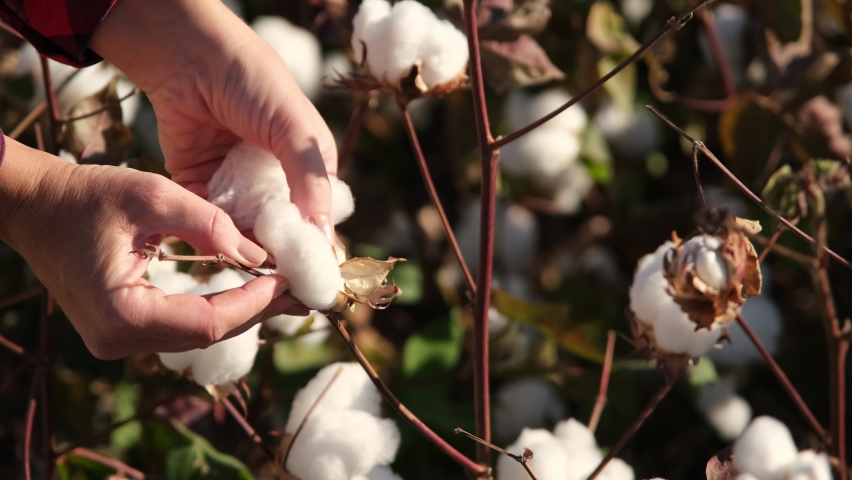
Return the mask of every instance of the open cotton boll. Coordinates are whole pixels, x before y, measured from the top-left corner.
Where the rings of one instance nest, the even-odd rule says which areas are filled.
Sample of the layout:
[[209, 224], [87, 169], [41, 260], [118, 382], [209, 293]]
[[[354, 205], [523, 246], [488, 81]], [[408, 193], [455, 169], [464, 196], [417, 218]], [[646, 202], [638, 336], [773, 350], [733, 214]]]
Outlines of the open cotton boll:
[[733, 453], [736, 459], [737, 467], [740, 472], [753, 475], [761, 480], [782, 480], [790, 467], [795, 461], [798, 453], [792, 437], [786, 426], [776, 419], [768, 416], [761, 416], [754, 419], [734, 444]]
[[812, 450], [804, 450], [799, 453], [790, 469], [787, 480], [832, 480], [831, 468], [828, 457], [825, 453], [817, 453]]
[[391, 419], [381, 419], [362, 411], [350, 410], [348, 411], [326, 411], [321, 414], [314, 413], [308, 418], [299, 434], [295, 439], [286, 466], [289, 472], [299, 478], [315, 480], [332, 480], [349, 479], [354, 476], [367, 474], [375, 465], [388, 465], [393, 459], [399, 446], [400, 438], [399, 431]]
[[641, 258], [638, 264], [634, 279], [629, 291], [630, 308], [639, 320], [649, 325], [653, 325], [664, 305], [668, 304], [670, 297], [666, 291], [667, 282], [662, 274], [663, 260], [666, 254], [673, 246], [673, 242], [667, 241], [660, 246], [656, 251]]
[[106, 87], [113, 78], [121, 72], [111, 64], [103, 62], [89, 67], [83, 68], [67, 81], [64, 86], [57, 94], [57, 99], [59, 110], [62, 115], [67, 115], [71, 108], [82, 99], [99, 91]]
[[469, 58], [469, 51], [466, 47], [467, 41], [465, 35], [447, 20], [440, 20], [434, 24], [432, 33], [428, 38], [421, 51], [421, 58], [423, 62], [423, 67], [421, 71], [422, 78], [428, 87], [447, 83], [454, 79], [466, 66]]
[[375, 416], [379, 415], [381, 398], [375, 386], [358, 363], [344, 363], [340, 362], [326, 366], [304, 387], [295, 396], [285, 430], [290, 433], [294, 433], [309, 409], [316, 401], [321, 392], [327, 387], [338, 370], [343, 370], [314, 409], [312, 416], [320, 415], [325, 412], [348, 410], [359, 410]]
[[707, 384], [701, 388], [696, 401], [698, 408], [722, 440], [729, 441], [736, 439], [745, 429], [751, 420], [752, 416], [752, 411], [749, 403], [735, 392], [733, 381], [726, 379]]
[[618, 458], [615, 458], [609, 461], [609, 462], [601, 473], [597, 478], [604, 480], [635, 480], [635, 474], [633, 468], [623, 460]]
[[[510, 272], [522, 270], [532, 264], [535, 256], [539, 235], [537, 220], [530, 211], [519, 205], [498, 201], [495, 215], [494, 246], [495, 264], [500, 265]], [[480, 217], [480, 203], [475, 201], [468, 204], [463, 213], [456, 230], [457, 240], [464, 259], [471, 271], [476, 271], [478, 263], [479, 227]]]
[[535, 179], [536, 185], [551, 196], [557, 211], [563, 214], [570, 215], [579, 211], [584, 201], [594, 186], [594, 181], [585, 166], [577, 161], [555, 176], [543, 176]]
[[170, 370], [177, 372], [181, 372], [189, 367], [196, 358], [201, 349], [196, 349], [185, 352], [170, 352], [158, 353], [159, 359], [164, 366]]
[[350, 187], [336, 176], [328, 175], [331, 189], [332, 209], [332, 222], [336, 225], [348, 219], [354, 211], [354, 201]]
[[497, 435], [504, 438], [516, 438], [523, 428], [541, 428], [548, 427], [566, 416], [566, 409], [563, 401], [558, 394], [553, 384], [539, 378], [525, 377], [502, 386], [496, 393], [494, 412], [494, 427]]
[[[565, 473], [569, 468], [569, 460], [562, 446], [556, 438], [545, 430], [541, 430], [546, 436], [532, 439], [524, 438], [530, 436], [522, 433], [516, 442], [508, 446], [507, 450], [513, 453], [520, 454], [527, 448], [534, 452], [534, 458], [529, 462], [539, 480], [566, 480]], [[518, 462], [504, 455], [500, 455], [497, 461], [496, 470], [496, 480], [529, 480], [529, 475]], [[523, 431], [529, 432], [530, 428]]]
[[[505, 106], [504, 116], [513, 129], [520, 129], [540, 119], [570, 101], [572, 97], [565, 91], [556, 87], [536, 94], [529, 94], [522, 90], [518, 89], [512, 91], [507, 98]], [[585, 110], [579, 105], [573, 105], [544, 124], [543, 128], [554, 128], [569, 133], [579, 135], [586, 127], [588, 120]]]
[[337, 259], [324, 234], [314, 225], [303, 220], [297, 207], [289, 201], [279, 198], [264, 205], [263, 210], [258, 216], [254, 226], [255, 235], [262, 245], [274, 256], [277, 265], [276, 272], [282, 275], [290, 281], [292, 295], [308, 307], [317, 310], [327, 310], [335, 304], [339, 293], [344, 286]]
[[[368, 44], [368, 33], [375, 30], [378, 24], [390, 14], [391, 6], [386, 0], [366, 0], [362, 1], [356, 14], [353, 18], [353, 31], [351, 43], [354, 53], [355, 60], [359, 63], [363, 61], [364, 57], [364, 44]], [[384, 44], [378, 44], [370, 48], [371, 55], [375, 55], [377, 57], [386, 58], [387, 54], [372, 53], [375, 47], [381, 48]]]
[[223, 385], [238, 380], [248, 374], [252, 367], [259, 348], [259, 336], [260, 324], [256, 324], [240, 335], [218, 342], [203, 350], [199, 350], [192, 362], [192, 371], [194, 380], [200, 385]]
[[581, 148], [579, 137], [571, 133], [552, 128], [543, 127], [532, 131], [516, 140], [501, 148], [501, 165], [504, 171], [515, 175], [532, 177], [537, 180], [545, 180], [564, 171], [577, 162]]
[[322, 62], [322, 53], [318, 39], [309, 31], [293, 24], [281, 17], [275, 16], [258, 16], [251, 25], [253, 30], [277, 52], [287, 66], [295, 79], [298, 86], [308, 98], [314, 99], [321, 90]]
[[660, 135], [658, 119], [645, 108], [637, 108], [627, 111], [617, 106], [612, 101], [607, 101], [595, 112], [594, 123], [605, 137], [613, 149], [619, 155], [634, 160], [642, 160], [648, 154], [657, 149], [660, 142]]
[[705, 235], [699, 235], [690, 239], [683, 244], [683, 253], [681, 256], [685, 262], [689, 262], [695, 265], [697, 275], [703, 281], [717, 290], [723, 289], [727, 283], [729, 274], [727, 264], [723, 258], [718, 254], [718, 250], [722, 243], [722, 239], [718, 237]]
[[[783, 330], [782, 314], [780, 309], [772, 299], [762, 295], [748, 298], [742, 308], [742, 315], [753, 332], [769, 352], [774, 355], [778, 351], [780, 338]], [[732, 322], [727, 328], [730, 344], [724, 343], [723, 348], [711, 350], [709, 356], [717, 366], [736, 367], [762, 361], [763, 357], [746, 334], [738, 322]]]
[[266, 320], [264, 323], [267, 327], [289, 336], [296, 334], [308, 320], [311, 320], [310, 332], [299, 337], [298, 342], [304, 345], [317, 345], [324, 342], [328, 337], [330, 333], [329, 325], [327, 317], [317, 311], [313, 311], [309, 316], [301, 316], [279, 315]]
[[385, 25], [376, 29], [376, 34], [383, 33], [387, 36], [383, 39], [377, 35], [369, 37], [367, 48], [368, 62], [372, 70], [374, 57], [371, 51], [378, 41], [387, 43], [383, 50], [380, 46], [376, 56], [383, 54], [387, 55], [386, 59], [377, 63], [379, 70], [372, 72], [390, 83], [395, 84], [404, 76], [408, 74], [415, 63], [421, 60], [421, 53], [425, 45], [434, 43], [428, 39], [433, 32], [429, 31], [434, 27], [434, 15], [429, 8], [415, 0], [403, 0], [394, 4], [388, 17], [383, 21]]
[[591, 430], [585, 425], [573, 418], [569, 418], [556, 425], [554, 429], [554, 435], [568, 448], [572, 450], [597, 449], [597, 443]]

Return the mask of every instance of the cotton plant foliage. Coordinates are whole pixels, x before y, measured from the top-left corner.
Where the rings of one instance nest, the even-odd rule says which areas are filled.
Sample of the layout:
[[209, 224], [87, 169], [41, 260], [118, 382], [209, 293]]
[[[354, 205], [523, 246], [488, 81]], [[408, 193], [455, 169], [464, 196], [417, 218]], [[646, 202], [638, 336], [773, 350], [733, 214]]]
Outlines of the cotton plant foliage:
[[[572, 418], [557, 424], [552, 432], [542, 429], [533, 429], [525, 428], [515, 442], [505, 449], [510, 452], [519, 454], [529, 448], [535, 456], [528, 462], [540, 480], [585, 480], [595, 469], [602, 460], [603, 456], [592, 433], [586, 426]], [[496, 467], [496, 480], [529, 480], [529, 475], [517, 461], [505, 455], [499, 457]], [[635, 476], [632, 467], [620, 459], [616, 458], [611, 460], [597, 478], [608, 480], [633, 480]]]
[[[380, 417], [380, 394], [358, 363], [335, 363], [324, 368], [302, 389], [296, 394], [285, 430], [292, 440], [286, 466], [289, 473], [306, 480], [381, 480], [398, 478], [388, 466], [393, 460], [399, 447], [400, 437], [398, 428], [392, 420]], [[306, 419], [309, 409], [315, 405], [314, 409]], [[303, 423], [302, 427], [297, 436], [292, 437]]]
[[828, 456], [824, 453], [818, 453], [813, 450], [806, 450], [799, 452], [787, 427], [777, 419], [767, 416], [762, 416], [754, 419], [733, 446], [733, 453], [739, 475], [736, 480], [831, 480], [832, 476]]

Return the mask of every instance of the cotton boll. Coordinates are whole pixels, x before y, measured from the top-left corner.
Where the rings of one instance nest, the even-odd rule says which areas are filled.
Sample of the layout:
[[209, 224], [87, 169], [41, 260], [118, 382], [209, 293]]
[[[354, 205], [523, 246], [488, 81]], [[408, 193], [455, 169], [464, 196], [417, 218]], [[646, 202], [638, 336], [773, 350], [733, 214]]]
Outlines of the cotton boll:
[[634, 480], [635, 476], [633, 468], [621, 459], [617, 458], [612, 458], [608, 463], [604, 469], [598, 477], [599, 479], [606, 480]]
[[180, 352], [158, 353], [159, 359], [164, 366], [170, 370], [177, 372], [181, 372], [190, 366], [201, 350], [196, 349], [185, 352]]
[[560, 173], [554, 176], [543, 176], [536, 179], [536, 185], [551, 196], [554, 204], [559, 212], [568, 215], [576, 213], [582, 206], [583, 201], [588, 195], [594, 185], [594, 180], [588, 172], [585, 166], [576, 161]]
[[248, 142], [240, 142], [227, 153], [223, 162], [208, 183], [209, 194], [208, 198], [210, 202], [224, 210], [229, 215], [240, 230], [249, 230], [253, 228], [257, 217], [262, 207], [277, 199], [289, 200], [289, 189], [286, 177], [279, 161], [270, 153]]
[[[322, 77], [325, 82], [332, 83], [338, 81], [342, 77], [347, 76], [354, 71], [352, 63], [346, 55], [340, 51], [332, 51], [325, 56], [323, 60], [322, 73]], [[340, 90], [327, 90], [326, 93], [341, 92]]]
[[285, 200], [279, 198], [265, 204], [254, 225], [254, 233], [263, 246], [274, 255], [277, 265], [276, 272], [289, 279], [291, 285], [290, 292], [305, 305], [312, 309], [326, 310], [335, 304], [343, 283], [337, 259], [324, 234], [314, 225], [303, 220], [297, 207]]
[[315, 402], [321, 392], [327, 387], [338, 370], [342, 370], [340, 374], [317, 405], [312, 415], [319, 415], [327, 411], [358, 410], [374, 415], [379, 415], [381, 398], [376, 388], [358, 363], [335, 363], [325, 367], [303, 388], [295, 396], [285, 431], [292, 433], [296, 430], [307, 412]]
[[694, 262], [697, 274], [700, 279], [717, 290], [722, 290], [727, 284], [729, 275], [728, 270], [728, 263], [716, 252], [722, 244], [721, 238], [713, 236], [700, 235], [690, 239], [683, 244], [683, 253], [680, 258], [685, 258], [685, 261]]
[[336, 225], [346, 220], [354, 211], [354, 201], [350, 187], [336, 176], [330, 174], [328, 177], [330, 182], [332, 205], [332, 222]]
[[280, 332], [288, 336], [296, 334], [308, 320], [312, 320], [310, 328], [311, 333], [300, 336], [298, 342], [304, 345], [317, 345], [324, 342], [328, 337], [330, 333], [328, 319], [324, 315], [314, 310], [309, 316], [301, 316], [279, 315], [266, 320], [264, 323], [267, 327]]
[[494, 422], [495, 432], [502, 438], [515, 438], [523, 428], [542, 428], [566, 417], [566, 409], [563, 401], [552, 384], [539, 378], [526, 377], [512, 382], [503, 386], [497, 391], [495, 401]]
[[[384, 32], [385, 38], [374, 37], [372, 42], [368, 42], [368, 62], [373, 68], [373, 57], [370, 48], [380, 41], [386, 42], [389, 49], [389, 57], [385, 68], [378, 70], [384, 72], [385, 80], [396, 85], [402, 77], [408, 74], [414, 64], [422, 59], [423, 46], [434, 43], [428, 39], [434, 34], [433, 30], [435, 26], [434, 15], [429, 8], [415, 0], [403, 0], [394, 4], [389, 17], [387, 18]], [[377, 63], [383, 66], [384, 62]]]
[[501, 166], [507, 172], [515, 175], [532, 177], [537, 180], [543, 180], [564, 171], [577, 161], [581, 148], [579, 139], [576, 135], [552, 128], [539, 128], [501, 148]]
[[731, 441], [737, 438], [745, 429], [751, 420], [752, 412], [750, 405], [744, 398], [736, 394], [732, 380], [726, 379], [703, 386], [697, 397], [697, 406], [720, 438], [725, 441]]
[[[374, 30], [377, 25], [390, 14], [391, 6], [386, 0], [364, 0], [359, 7], [358, 11], [353, 18], [353, 31], [351, 45], [353, 49], [356, 62], [360, 63], [364, 57], [364, 44], [368, 44], [368, 32]], [[388, 48], [388, 45], [380, 43], [370, 48], [370, 54], [374, 56], [383, 58], [388, 55], [373, 51], [376, 47], [383, 48]]]
[[671, 353], [680, 354], [684, 354], [692, 350], [691, 345], [692, 337], [695, 332], [695, 324], [689, 320], [687, 314], [683, 312], [677, 304], [672, 300], [661, 310], [657, 319], [654, 323], [654, 333], [656, 342], [659, 347]]
[[554, 429], [554, 434], [569, 450], [580, 451], [589, 449], [593, 450], [597, 450], [597, 443], [590, 429], [572, 417], [556, 425]]
[[629, 25], [637, 26], [643, 22], [654, 8], [654, 0], [621, 0], [620, 2], [622, 15]]
[[[186, 293], [198, 286], [198, 281], [190, 275], [182, 272], [174, 271], [164, 270], [151, 274], [149, 269], [149, 276], [148, 280], [150, 284], [166, 293], [167, 295], [182, 294]], [[160, 262], [164, 264], [176, 262]]]
[[309, 31], [294, 25], [282, 17], [272, 16], [261, 16], [256, 18], [252, 24], [252, 29], [279, 54], [295, 79], [297, 84], [306, 96], [312, 99], [316, 97], [321, 88], [322, 64], [322, 54], [319, 42], [315, 36]]
[[[321, 414], [312, 413], [294, 441], [286, 467], [288, 471], [299, 478], [312, 479], [328, 478], [329, 480], [339, 478], [348, 479], [356, 475], [364, 475], [376, 465], [388, 465], [393, 459], [399, 446], [400, 438], [399, 431], [391, 419], [380, 419], [366, 412], [354, 410], [347, 411], [326, 411]], [[319, 477], [313, 472], [317, 467], [317, 460], [323, 455], [334, 455], [342, 461], [344, 476]], [[340, 465], [340, 461], [335, 460], [336, 465]], [[334, 469], [339, 472], [339, 467]]]
[[242, 334], [216, 343], [205, 349], [199, 351], [192, 363], [192, 371], [194, 380], [200, 385], [223, 385], [240, 379], [249, 373], [253, 365], [259, 346], [259, 336], [260, 324], [256, 324]]
[[636, 316], [638, 320], [649, 325], [653, 325], [664, 305], [669, 303], [670, 297], [666, 292], [667, 282], [662, 273], [664, 256], [673, 246], [672, 242], [667, 241], [657, 249], [654, 253], [646, 255], [639, 261], [635, 276], [629, 292], [631, 310]]
[[790, 466], [795, 462], [797, 455], [797, 450], [790, 433], [786, 426], [774, 418], [766, 416], [761, 416], [753, 420], [740, 437], [734, 444], [733, 453], [737, 461], [737, 467], [740, 472], [750, 474], [762, 480], [782, 480]]
[[93, 94], [101, 90], [108, 85], [113, 78], [120, 73], [118, 69], [110, 64], [104, 63], [100, 63], [95, 65], [81, 69], [65, 83], [64, 87], [57, 93], [57, 99], [59, 110], [62, 115], [67, 115], [73, 106], [84, 98]]
[[[527, 209], [519, 205], [514, 204], [506, 205], [503, 201], [498, 201], [495, 216], [495, 231], [494, 235], [495, 263], [500, 265], [510, 272], [522, 270], [531, 265], [534, 259], [539, 237], [538, 225], [535, 216]], [[480, 209], [479, 202], [471, 202], [466, 208], [462, 215], [459, 225], [456, 229], [457, 240], [464, 259], [471, 271], [476, 271], [478, 264], [478, 256]]]
[[791, 468], [787, 478], [789, 480], [832, 480], [830, 463], [828, 457], [825, 453], [817, 453], [812, 450], [804, 450], [798, 454]]
[[421, 72], [422, 78], [429, 88], [449, 82], [461, 73], [467, 64], [469, 55], [466, 36], [447, 20], [435, 22], [432, 33], [422, 47], [421, 54], [423, 65]]
[[[780, 338], [783, 330], [783, 326], [781, 310], [773, 300], [764, 296], [748, 298], [742, 308], [741, 314], [753, 332], [758, 338], [771, 355], [778, 351]], [[735, 367], [761, 361], [763, 357], [748, 337], [738, 322], [732, 322], [727, 328], [731, 343], [724, 343], [722, 348], [712, 350], [709, 355], [715, 364], [727, 367]]]
[[[550, 89], [534, 95], [527, 94], [522, 90], [515, 90], [510, 93], [506, 102], [504, 115], [511, 127], [517, 129], [524, 127], [545, 116], [570, 101], [572, 97], [562, 89]], [[588, 119], [585, 111], [580, 105], [573, 105], [543, 125], [544, 128], [554, 128], [564, 132], [579, 135], [587, 125]]]
[[627, 111], [611, 102], [605, 102], [598, 110], [594, 117], [594, 122], [601, 132], [618, 155], [634, 160], [642, 160], [648, 154], [657, 149], [660, 142], [659, 120], [645, 108], [638, 108]]
[[[549, 431], [536, 429], [524, 429], [518, 439], [506, 448], [510, 452], [520, 454], [528, 447], [535, 454], [530, 465], [540, 480], [565, 480], [565, 473], [569, 468], [569, 461], [563, 446]], [[529, 476], [521, 465], [516, 461], [502, 454], [497, 460], [496, 471], [496, 480], [528, 480]]]

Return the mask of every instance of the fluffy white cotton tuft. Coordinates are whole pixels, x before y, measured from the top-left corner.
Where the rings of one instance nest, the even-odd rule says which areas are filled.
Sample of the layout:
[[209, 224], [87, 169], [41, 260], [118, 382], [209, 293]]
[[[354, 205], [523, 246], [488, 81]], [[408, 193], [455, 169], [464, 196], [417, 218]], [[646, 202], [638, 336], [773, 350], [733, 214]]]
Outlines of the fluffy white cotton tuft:
[[645, 108], [637, 108], [627, 111], [611, 102], [604, 102], [594, 115], [594, 123], [605, 137], [616, 154], [632, 160], [642, 160], [648, 154], [657, 149], [660, 142], [660, 135], [658, 119]]
[[633, 26], [637, 26], [643, 22], [654, 8], [654, 0], [620, 0], [622, 15], [628, 23]]
[[[652, 254], [647, 255], [640, 260], [630, 290], [630, 307], [638, 320], [652, 327], [657, 346], [664, 351], [675, 354], [685, 354], [695, 358], [707, 353], [718, 340], [721, 334], [721, 328], [715, 327], [711, 330], [704, 328], [696, 331], [695, 325], [674, 301], [667, 291], [668, 283], [663, 274], [663, 260], [674, 244], [667, 241]], [[712, 275], [716, 273], [714, 259], [704, 255], [707, 239], [693, 244], [690, 248], [698, 253], [709, 279], [715, 279]]]
[[306, 345], [316, 345], [324, 342], [328, 337], [330, 332], [328, 319], [324, 315], [317, 311], [312, 311], [310, 315], [306, 316], [294, 316], [282, 314], [268, 319], [264, 321], [264, 325], [287, 336], [292, 336], [298, 332], [307, 321], [311, 320], [310, 333], [304, 334], [298, 338], [299, 343]]
[[317, 97], [321, 90], [322, 64], [322, 53], [320, 44], [317, 38], [309, 31], [293, 24], [281, 17], [275, 16], [258, 16], [252, 24], [252, 29], [277, 52], [289, 69], [299, 87], [307, 97], [313, 99]]
[[[516, 438], [524, 428], [542, 428], [547, 427], [566, 417], [567, 412], [564, 403], [553, 384], [542, 379], [531, 377], [526, 377], [514, 381], [501, 387], [496, 394], [494, 410], [494, 423], [495, 433], [502, 438]], [[494, 321], [489, 310], [489, 322]]]
[[790, 469], [787, 480], [832, 480], [831, 468], [828, 457], [825, 453], [817, 453], [812, 450], [804, 450], [799, 453]]
[[398, 85], [401, 78], [408, 74], [415, 64], [419, 64], [421, 77], [429, 89], [448, 82], [463, 72], [468, 60], [468, 50], [465, 36], [448, 21], [438, 19], [428, 7], [414, 0], [403, 0], [391, 6], [386, 0], [364, 0], [353, 20], [353, 33], [351, 42], [357, 63], [364, 59], [366, 45], [366, 63], [372, 75], [393, 85]]
[[741, 435], [752, 419], [752, 411], [750, 405], [744, 398], [736, 394], [732, 380], [724, 379], [717, 382], [704, 385], [698, 395], [697, 400], [697, 406], [720, 438], [725, 441], [731, 441]]
[[555, 176], [542, 176], [536, 178], [535, 184], [552, 199], [557, 211], [563, 214], [570, 215], [579, 211], [584, 200], [592, 189], [594, 185], [594, 181], [585, 166], [577, 161]]
[[353, 477], [352, 480], [402, 480], [400, 476], [396, 474], [388, 467], [383, 465], [379, 465], [370, 470], [366, 475]]
[[332, 205], [332, 222], [336, 225], [348, 219], [354, 211], [354, 201], [350, 187], [336, 176], [329, 175], [329, 180], [331, 189]]
[[797, 450], [791, 434], [785, 425], [772, 417], [762, 416], [754, 419], [734, 444], [733, 453], [736, 458], [737, 467], [740, 472], [753, 475], [761, 480], [782, 480], [797, 458]]
[[529, 176], [536, 180], [542, 180], [565, 171], [577, 162], [580, 151], [580, 140], [578, 136], [572, 133], [548, 128], [540, 127], [501, 148], [501, 165], [505, 171], [515, 175], [524, 176]]
[[[780, 309], [771, 298], [762, 295], [748, 298], [742, 308], [742, 315], [753, 332], [758, 338], [771, 355], [778, 351], [780, 338], [783, 330], [782, 314]], [[722, 366], [735, 367], [762, 361], [763, 357], [748, 337], [738, 322], [733, 322], [726, 327], [732, 343], [723, 342], [723, 348], [711, 350], [709, 355], [715, 364]]]
[[683, 243], [680, 258], [684, 264], [694, 265], [698, 277], [703, 281], [712, 287], [718, 290], [722, 290], [726, 285], [729, 277], [728, 266], [726, 262], [718, 252], [718, 250], [722, 244], [722, 239], [718, 237], [703, 235], [699, 235], [694, 237]]
[[337, 372], [341, 370], [340, 374], [323, 397], [312, 414], [316, 415], [326, 411], [357, 410], [365, 412], [375, 416], [379, 416], [381, 398], [375, 387], [360, 365], [356, 363], [335, 363], [325, 367], [303, 388], [297, 393], [293, 403], [285, 431], [293, 433], [301, 422], [309, 408], [313, 405], [319, 395], [329, 384]]
[[[535, 216], [527, 209], [519, 205], [498, 201], [495, 214], [494, 262], [495, 268], [504, 268], [511, 272], [523, 270], [531, 265], [535, 257], [539, 236], [538, 224]], [[460, 249], [467, 265], [472, 272], [476, 271], [478, 263], [480, 216], [480, 203], [475, 201], [470, 203], [462, 214], [459, 224], [456, 229], [456, 234]]]
[[[506, 100], [504, 116], [512, 129], [519, 129], [538, 120], [570, 101], [572, 97], [562, 89], [554, 88], [535, 94], [529, 94], [522, 90], [515, 90], [510, 93]], [[588, 122], [585, 110], [579, 105], [573, 105], [538, 128], [553, 128], [578, 135], [584, 130]]]
[[163, 365], [170, 370], [177, 372], [181, 372], [191, 366], [197, 355], [201, 350], [196, 349], [185, 352], [166, 352], [158, 354], [160, 360]]

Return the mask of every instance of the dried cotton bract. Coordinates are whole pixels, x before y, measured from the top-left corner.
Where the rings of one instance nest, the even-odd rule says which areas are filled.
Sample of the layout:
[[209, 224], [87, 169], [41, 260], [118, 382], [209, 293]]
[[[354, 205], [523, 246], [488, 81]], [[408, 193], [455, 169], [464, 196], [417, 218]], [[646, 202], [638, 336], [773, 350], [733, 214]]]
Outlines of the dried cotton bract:
[[[285, 431], [292, 436], [304, 421], [304, 425], [293, 441], [286, 465], [287, 471], [303, 480], [380, 480], [397, 478], [387, 466], [393, 461], [400, 442], [400, 435], [397, 427], [392, 420], [379, 417], [381, 399], [375, 387], [359, 365], [354, 363], [336, 363], [323, 368], [295, 397]], [[304, 420], [309, 409], [316, 404], [308, 419]], [[318, 400], [321, 392], [327, 387], [325, 394]]]
[[788, 429], [784, 424], [772, 417], [762, 416], [753, 420], [734, 445], [733, 452], [737, 469], [741, 474], [739, 478], [751, 478], [755, 480], [831, 480], [831, 470], [827, 455], [810, 450], [798, 452]]
[[[542, 429], [524, 429], [514, 443], [506, 448], [511, 453], [521, 453], [526, 448], [530, 449], [535, 455], [529, 463], [540, 480], [585, 480], [592, 473], [603, 458], [592, 432], [584, 425], [573, 419], [568, 419], [556, 425], [553, 433]], [[496, 480], [527, 480], [531, 478], [520, 464], [507, 456], [502, 456], [497, 460], [496, 473]], [[597, 478], [604, 480], [631, 480], [635, 479], [633, 469], [623, 461], [617, 458], [610, 461]]]
[[422, 95], [439, 96], [460, 86], [466, 79], [465, 70], [468, 60], [467, 37], [448, 21], [438, 19], [428, 7], [414, 0], [402, 0], [392, 6], [385, 0], [364, 0], [353, 20], [352, 46], [356, 59], [367, 73], [365, 78], [354, 76], [340, 80], [343, 84], [355, 88], [361, 83], [368, 87], [371, 80], [409, 99]]

